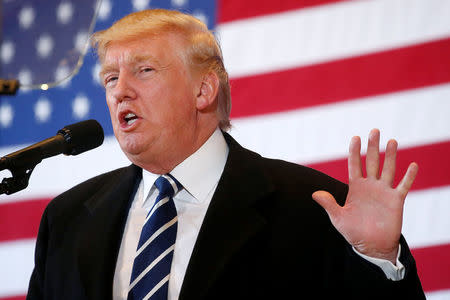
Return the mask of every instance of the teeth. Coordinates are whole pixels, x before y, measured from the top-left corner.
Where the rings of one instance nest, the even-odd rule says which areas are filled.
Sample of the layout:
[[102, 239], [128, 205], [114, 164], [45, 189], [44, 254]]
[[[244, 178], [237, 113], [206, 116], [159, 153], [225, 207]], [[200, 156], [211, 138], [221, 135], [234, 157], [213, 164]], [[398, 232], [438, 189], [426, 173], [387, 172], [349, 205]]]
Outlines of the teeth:
[[124, 119], [127, 123], [129, 125], [133, 124], [138, 118], [137, 117], [134, 113], [127, 113], [124, 117]]

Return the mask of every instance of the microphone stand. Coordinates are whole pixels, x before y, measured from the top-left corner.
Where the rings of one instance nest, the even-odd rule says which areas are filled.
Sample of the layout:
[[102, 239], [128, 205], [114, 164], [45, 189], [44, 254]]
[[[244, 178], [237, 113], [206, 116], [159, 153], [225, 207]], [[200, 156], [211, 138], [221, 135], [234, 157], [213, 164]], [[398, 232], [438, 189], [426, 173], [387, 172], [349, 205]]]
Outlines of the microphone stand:
[[5, 194], [9, 195], [24, 189], [28, 186], [30, 176], [35, 166], [32, 167], [18, 170], [15, 170], [11, 171], [13, 177], [8, 178], [4, 178], [0, 184], [0, 195]]
[[4, 178], [0, 184], [0, 194], [6, 194], [8, 195], [19, 191], [25, 189], [28, 185], [30, 176], [36, 165], [42, 161], [40, 154], [41, 152], [40, 148], [36, 148], [31, 150], [38, 155], [32, 155], [24, 156], [20, 161], [16, 160], [10, 160], [7, 156], [0, 159], [0, 170], [8, 169], [12, 172], [12, 177], [8, 178]]

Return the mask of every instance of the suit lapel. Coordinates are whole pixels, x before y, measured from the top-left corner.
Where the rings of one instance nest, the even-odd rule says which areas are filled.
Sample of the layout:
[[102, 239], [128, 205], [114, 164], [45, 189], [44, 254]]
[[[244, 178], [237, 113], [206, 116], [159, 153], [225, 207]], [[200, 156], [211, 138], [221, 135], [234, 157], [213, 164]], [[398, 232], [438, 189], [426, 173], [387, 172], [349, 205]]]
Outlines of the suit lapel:
[[263, 216], [258, 212], [256, 204], [269, 195], [273, 190], [272, 186], [261, 170], [258, 163], [258, 155], [243, 148], [226, 133], [224, 135], [230, 148], [229, 154], [225, 168], [209, 207], [202, 225], [187, 268], [179, 299], [202, 299], [220, 274], [227, 263], [242, 246], [263, 227], [266, 222]]
[[104, 185], [89, 199], [85, 203], [85, 211], [83, 223], [80, 234], [80, 240], [78, 244], [77, 242], [79, 255], [78, 259], [80, 274], [88, 299], [112, 299], [112, 286], [116, 262], [125, 223], [129, 209], [130, 199], [134, 194], [138, 185], [141, 173], [138, 167], [132, 165], [114, 174], [112, 178]]

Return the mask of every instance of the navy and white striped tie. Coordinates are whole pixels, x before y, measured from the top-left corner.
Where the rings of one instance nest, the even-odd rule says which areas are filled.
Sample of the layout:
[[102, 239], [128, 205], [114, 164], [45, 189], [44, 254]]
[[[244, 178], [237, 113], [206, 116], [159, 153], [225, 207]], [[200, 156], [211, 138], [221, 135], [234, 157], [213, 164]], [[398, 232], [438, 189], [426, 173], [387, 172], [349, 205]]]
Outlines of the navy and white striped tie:
[[154, 183], [159, 192], [154, 204], [147, 216], [141, 232], [140, 238], [134, 262], [128, 295], [128, 300], [153, 299], [151, 300], [162, 299], [167, 300], [169, 278], [174, 249], [177, 230], [177, 212], [172, 198], [182, 187], [180, 183], [173, 177], [169, 174], [160, 176]]

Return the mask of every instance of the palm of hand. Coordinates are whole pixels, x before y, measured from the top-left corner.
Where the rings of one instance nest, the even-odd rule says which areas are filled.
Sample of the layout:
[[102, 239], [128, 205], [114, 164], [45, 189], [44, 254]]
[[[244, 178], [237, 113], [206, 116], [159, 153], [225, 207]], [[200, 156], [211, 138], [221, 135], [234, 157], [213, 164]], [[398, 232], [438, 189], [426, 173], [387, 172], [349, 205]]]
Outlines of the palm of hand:
[[374, 248], [381, 255], [389, 256], [393, 252], [397, 252], [402, 224], [402, 220], [403, 202], [396, 190], [392, 189], [388, 189], [380, 182], [371, 178], [362, 178], [354, 181], [350, 187], [345, 206], [341, 210], [339, 214], [332, 220], [333, 224], [346, 239], [351, 244], [359, 251], [369, 256], [373, 256], [377, 253], [372, 253]]
[[387, 259], [395, 263], [401, 232], [404, 200], [417, 173], [417, 164], [411, 163], [401, 182], [396, 188], [392, 188], [395, 171], [395, 160], [397, 148], [397, 143], [393, 140], [389, 141], [386, 150], [386, 155], [382, 173], [379, 177], [379, 130], [372, 130], [369, 139], [366, 162], [367, 170], [367, 178], [363, 177], [360, 154], [361, 143], [359, 137], [354, 137], [350, 145], [349, 162], [349, 190], [345, 204], [342, 208], [337, 204], [333, 196], [324, 191], [314, 192], [313, 197], [327, 212], [333, 225], [355, 249], [364, 254], [373, 257]]

